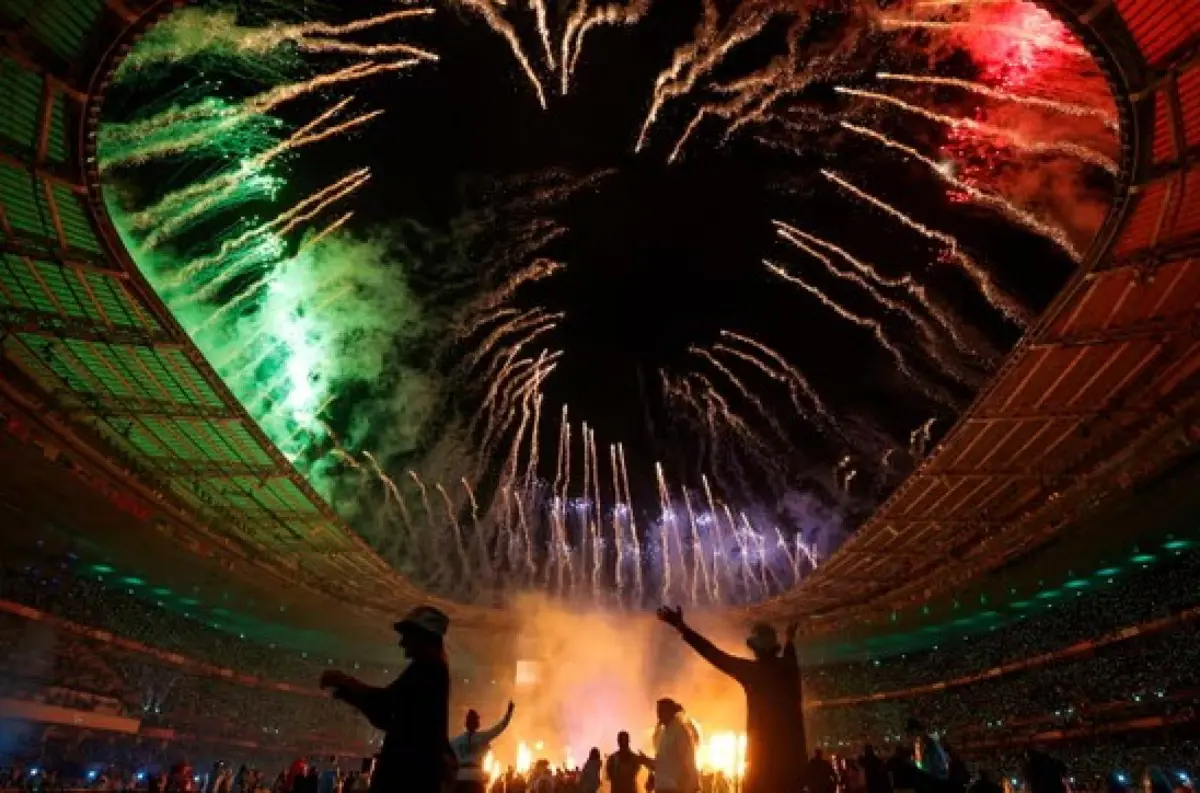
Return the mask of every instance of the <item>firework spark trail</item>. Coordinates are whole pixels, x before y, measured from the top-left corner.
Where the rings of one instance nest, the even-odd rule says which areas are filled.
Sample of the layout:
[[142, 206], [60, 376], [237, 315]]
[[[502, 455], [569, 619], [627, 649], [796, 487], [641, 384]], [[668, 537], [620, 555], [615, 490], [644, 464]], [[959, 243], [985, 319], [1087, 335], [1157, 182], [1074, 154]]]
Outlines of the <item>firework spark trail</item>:
[[480, 361], [490, 353], [500, 339], [515, 333], [535, 328], [548, 322], [555, 323], [565, 316], [565, 312], [548, 313], [539, 307], [521, 313], [516, 317], [507, 321], [493, 330], [477, 348], [468, 356], [464, 366], [464, 371], [467, 375], [478, 365]]
[[1087, 51], [1081, 46], [1051, 38], [1039, 32], [1017, 27], [966, 22], [952, 22], [929, 20], [914, 20], [891, 18], [883, 18], [880, 25], [885, 29], [916, 29], [954, 31], [965, 31], [970, 30], [1001, 35], [1009, 38], [1033, 42], [1042, 50], [1055, 51], [1082, 58], [1088, 57]]
[[[489, 389], [475, 417], [469, 424], [467, 435], [474, 436], [480, 417], [486, 416], [483, 437], [479, 447], [485, 450], [490, 449], [491, 439], [503, 435], [502, 430], [497, 431], [496, 416], [501, 413], [500, 407], [509, 403], [511, 395], [519, 391], [521, 380], [525, 369], [533, 366], [534, 360], [526, 357], [515, 360], [510, 360], [495, 378], [490, 379]], [[503, 389], [498, 406], [492, 404]]]
[[923, 117], [954, 129], [966, 130], [1005, 140], [1013, 148], [1035, 154], [1053, 154], [1072, 157], [1101, 168], [1114, 175], [1119, 172], [1119, 166], [1115, 160], [1086, 146], [1066, 141], [1048, 143], [1030, 140], [1012, 128], [992, 125], [969, 118], [946, 115], [911, 103], [891, 95], [841, 86], [836, 86], [835, 92], [888, 104], [909, 113]]
[[742, 395], [746, 400], [753, 404], [782, 442], [788, 443], [788, 435], [783, 429], [778, 420], [746, 386], [736, 375], [707, 350], [692, 345], [687, 349], [689, 353], [701, 357], [726, 377]]
[[660, 551], [662, 558], [663, 580], [660, 597], [661, 603], [665, 604], [669, 601], [673, 570], [670, 561], [670, 555], [668, 526], [673, 520], [670, 507], [670, 500], [661, 463], [656, 461], [655, 469], [660, 502]]
[[[720, 331], [722, 337], [732, 339], [755, 349], [771, 358], [787, 375], [791, 383], [800, 388], [811, 402], [814, 408], [821, 417], [835, 427], [839, 426], [838, 422], [829, 412], [819, 395], [803, 375], [780, 354], [772, 348], [753, 338], [728, 330]], [[740, 355], [745, 355], [731, 348], [721, 345], [722, 349], [727, 349]], [[761, 364], [751, 355], [748, 359], [763, 368]]]
[[517, 34], [512, 26], [494, 7], [491, 0], [460, 0], [464, 6], [477, 12], [495, 33], [501, 36], [509, 45], [515, 57], [535, 91], [540, 105], [544, 111], [547, 107], [547, 103], [543, 86], [539, 77], [524, 52]]
[[632, 494], [629, 484], [628, 472], [623, 444], [618, 443], [617, 448], [621, 477], [625, 495], [624, 502], [627, 506], [629, 519], [629, 531], [634, 559], [635, 591], [635, 602], [641, 603], [644, 596], [644, 586], [642, 572], [642, 554], [640, 541], [638, 535], [636, 517], [633, 506]]
[[463, 323], [458, 333], [458, 338], [469, 338], [483, 325], [501, 316], [501, 312], [517, 312], [511, 308], [500, 308], [501, 304], [507, 302], [523, 285], [550, 277], [564, 269], [565, 265], [559, 262], [544, 258], [538, 258], [529, 265], [517, 271], [495, 290], [477, 301], [466, 313], [474, 318], [470, 323]]
[[793, 553], [778, 527], [775, 527], [774, 530], [777, 538], [778, 546], [783, 549], [790, 566], [792, 574], [792, 586], [797, 586], [800, 582], [800, 568], [799, 564], [798, 553]]
[[[256, 237], [264, 237], [272, 233], [280, 239], [294, 228], [294, 224], [312, 219], [333, 204], [361, 188], [369, 179], [369, 173], [363, 168], [344, 177], [337, 182], [309, 196], [275, 218], [223, 243], [217, 252], [191, 261], [166, 282], [167, 288], [178, 288], [191, 282], [206, 269], [223, 262]], [[189, 295], [179, 298], [180, 304], [185, 305], [210, 299], [220, 287], [238, 275], [243, 268], [230, 266], [226, 268], [202, 287]], [[275, 271], [277, 276], [295, 257], [282, 261]]]
[[544, 395], [539, 391], [534, 402], [534, 411], [532, 435], [531, 449], [525, 476], [525, 482], [527, 487], [532, 485], [536, 478], [539, 465], [540, 451], [540, 433], [541, 411]]
[[932, 440], [932, 428], [938, 418], [932, 417], [910, 434], [910, 454], [916, 458], [924, 457], [927, 449]]
[[546, 0], [528, 0], [528, 4], [534, 13], [540, 38], [547, 64], [552, 72], [557, 66], [552, 46], [546, 4]]
[[[715, 501], [708, 478], [702, 474], [701, 479], [702, 485], [709, 508], [709, 513], [712, 519], [716, 535], [716, 541], [714, 545], [713, 575], [714, 597], [719, 600], [720, 596], [720, 579], [717, 549], [723, 547], [719, 517]], [[726, 574], [729, 575], [729, 564], [726, 558]]]
[[677, 48], [670, 66], [657, 76], [652, 101], [635, 145], [635, 152], [640, 152], [644, 146], [650, 129], [654, 124], [663, 106], [669, 101], [690, 92], [700, 78], [719, 61], [730, 48], [758, 32], [747, 29], [745, 36], [734, 39], [727, 35], [722, 37], [718, 30], [720, 15], [713, 0], [703, 0], [703, 15], [694, 32], [693, 40]]
[[355, 214], [352, 210], [345, 213], [340, 217], [309, 238], [303, 240], [297, 249], [295, 256], [298, 257], [313, 249], [331, 235], [343, 227]]
[[[363, 31], [397, 21], [435, 14], [433, 7], [403, 9], [357, 20], [343, 25], [334, 25], [317, 21], [293, 25], [283, 25], [275, 24], [256, 29], [239, 28], [239, 34], [233, 42], [238, 49], [250, 53], [265, 54], [287, 43], [293, 44], [300, 50], [310, 52], [343, 52], [356, 50], [345, 50], [338, 47], [365, 47], [333, 38]], [[434, 61], [438, 60], [436, 55], [411, 45], [401, 44], [390, 44], [372, 48], [384, 52], [397, 51]]]
[[[369, 171], [364, 168], [346, 175], [334, 183], [305, 198], [271, 220], [223, 243], [216, 253], [193, 260], [168, 282], [169, 287], [179, 287], [191, 281], [206, 268], [223, 262], [232, 254], [256, 238], [272, 234], [281, 239], [299, 223], [311, 220], [333, 204], [361, 188], [370, 178]], [[214, 286], [220, 286], [238, 273], [233, 267], [226, 269], [197, 293], [200, 297], [189, 298], [189, 302], [207, 298]]]
[[842, 121], [841, 126], [855, 133], [875, 140], [886, 147], [906, 154], [927, 166], [940, 180], [970, 196], [975, 202], [992, 207], [1013, 222], [1047, 238], [1058, 245], [1077, 263], [1082, 261], [1082, 254], [1073, 244], [1064, 230], [1044, 222], [1000, 196], [985, 192], [946, 173], [938, 163], [915, 149], [873, 130]]
[[516, 471], [519, 466], [520, 452], [526, 429], [531, 418], [531, 403], [534, 396], [533, 385], [536, 381], [536, 367], [534, 376], [520, 390], [521, 418], [514, 434], [507, 461], [504, 467], [503, 479], [513, 484], [516, 484]]
[[722, 504], [721, 508], [729, 523], [730, 533], [737, 546], [743, 588], [746, 600], [753, 600], [753, 585], [754, 577], [750, 567], [743, 536], [728, 504]]
[[[805, 252], [820, 260], [828, 268], [836, 272], [829, 259], [804, 243], [816, 245], [839, 256], [860, 273], [881, 286], [902, 289], [915, 298], [946, 332], [958, 348], [972, 355], [976, 354], [962, 338], [954, 321], [929, 298], [924, 288], [908, 275], [897, 278], [888, 278], [879, 274], [877, 270], [835, 244], [781, 221], [773, 221], [781, 237]], [[878, 300], [890, 309], [906, 315], [922, 332], [932, 344], [938, 338], [926, 321], [909, 308], [887, 298], [852, 274], [845, 274], [869, 292]]]
[[[557, 360], [562, 355], [561, 351], [550, 352], [544, 349], [538, 357], [527, 380], [521, 385], [512, 390], [513, 397], [505, 401], [502, 410], [510, 416], [500, 427], [500, 435], [505, 434], [511, 423], [511, 405], [517, 398], [521, 398], [522, 410], [522, 420], [515, 436], [508, 478], [515, 483], [516, 473], [519, 463], [519, 451], [525, 428], [530, 418], [530, 406], [533, 405], [540, 421], [541, 386], [557, 366]], [[527, 486], [532, 486], [536, 473], [536, 460], [538, 453], [537, 423], [534, 425], [526, 479]]]
[[[728, 123], [723, 138], [727, 143], [736, 132], [751, 124], [781, 121], [771, 110], [784, 97], [801, 93], [816, 81], [829, 79], [832, 65], [845, 57], [857, 46], [860, 32], [866, 29], [865, 18], [852, 35], [842, 36], [829, 45], [806, 43], [805, 35], [809, 30], [809, 15], [802, 5], [782, 4], [762, 12], [768, 21], [778, 15], [790, 15], [794, 17], [786, 33], [787, 55], [773, 58], [756, 72], [715, 88], [715, 92], [730, 97], [722, 101], [712, 100], [701, 105], [678, 139], [667, 160], [673, 164], [680, 156], [684, 147], [707, 116], [720, 117]], [[751, 35], [758, 33], [752, 29]]]
[[762, 589], [762, 596], [769, 594], [769, 585], [766, 578], [767, 566], [765, 556], [765, 544], [761, 536], [753, 527], [745, 513], [741, 511], [740, 515], [747, 537], [752, 541], [759, 554], [759, 577]]
[[520, 498], [518, 497], [515, 501], [519, 524], [522, 530], [522, 535], [524, 540], [525, 552], [525, 569], [527, 580], [532, 581], [536, 571], [536, 564], [533, 555], [533, 550], [532, 531], [528, 521]]
[[[362, 451], [363, 457], [369, 461], [374, 472], [384, 486], [387, 493], [396, 501], [406, 528], [411, 532], [412, 528], [410, 518], [403, 498], [394, 480], [384, 472], [375, 456], [368, 451]], [[342, 458], [355, 467], [359, 467], [355, 461], [347, 455], [347, 457]]]
[[[1029, 311], [1015, 298], [1002, 290], [987, 271], [961, 250], [957, 239], [951, 235], [930, 228], [914, 220], [896, 208], [862, 190], [832, 171], [822, 170], [823, 175], [853, 195], [879, 209], [926, 237], [945, 246], [949, 253], [992, 306], [1008, 319], [1021, 327], [1027, 327], [1032, 318]], [[965, 347], [952, 335], [960, 349], [978, 355], [977, 351]]]
[[567, 452], [566, 447], [569, 429], [569, 405], [563, 404], [560, 414], [560, 423], [556, 453], [555, 476], [551, 492], [557, 497], [561, 489], [563, 480], [564, 460]]
[[[278, 277], [278, 273], [270, 272], [263, 275], [248, 285], [242, 288], [240, 292], [230, 300], [216, 308], [201, 324], [187, 331], [193, 338], [205, 332], [218, 323], [223, 321], [225, 317], [253, 297], [257, 295], [259, 291], [273, 283]], [[186, 297], [179, 302], [191, 302]]]
[[614, 498], [613, 516], [612, 520], [615, 551], [616, 555], [615, 581], [619, 602], [623, 596], [625, 586], [624, 581], [624, 549], [622, 533], [620, 523], [621, 492], [618, 474], [618, 467], [615, 444], [609, 444], [610, 469], [612, 474]]
[[[292, 100], [331, 86], [410, 68], [418, 64], [418, 60], [406, 59], [387, 63], [366, 62], [353, 65], [337, 71], [320, 74], [306, 81], [281, 85], [231, 106], [218, 106], [211, 103], [203, 103], [181, 108], [172, 108], [143, 121], [120, 125], [108, 125], [104, 134], [105, 146], [151, 139], [152, 134], [183, 123], [207, 120], [214, 121], [213, 131], [222, 132], [250, 117], [263, 115]], [[261, 167], [288, 149], [281, 144], [255, 157]], [[321, 115], [326, 120], [338, 111], [331, 109]], [[339, 110], [352, 100], [351, 96], [335, 107]], [[303, 137], [304, 131], [315, 121], [293, 134]], [[108, 167], [118, 164], [107, 158], [109, 162]]]
[[[431, 550], [431, 555], [437, 559], [439, 572], [438, 579], [439, 583], [454, 581], [454, 572], [447, 563], [447, 555], [439, 552], [433, 545], [435, 535], [431, 530], [425, 534], [430, 538]], [[417, 485], [426, 518], [426, 525], [432, 530], [436, 525], [434, 514], [429, 501], [427, 491], [424, 483], [415, 471], [409, 469], [408, 474]]]
[[711, 380], [703, 374], [693, 373], [694, 377], [705, 387], [701, 394], [705, 404], [710, 426], [716, 426], [715, 416], [720, 416], [722, 422], [742, 443], [742, 448], [757, 460], [762, 470], [773, 480], [782, 492], [784, 475], [778, 463], [772, 459], [772, 453], [744, 419], [731, 408], [727, 400], [720, 394]]
[[603, 522], [603, 512], [599, 482], [599, 464], [596, 452], [595, 431], [593, 427], [585, 438], [585, 461], [590, 472], [590, 480], [585, 476], [584, 489], [586, 501], [589, 497], [587, 492], [591, 491], [591, 503], [594, 510], [595, 520], [589, 520], [589, 534], [592, 544], [592, 558], [591, 581], [593, 599], [599, 599], [600, 581], [603, 564], [603, 540], [601, 536]]
[[[587, 33], [593, 28], [600, 25], [619, 26], [633, 26], [638, 24], [650, 10], [653, 0], [631, 0], [628, 4], [612, 3], [594, 8], [585, 18], [579, 15], [587, 6], [586, 0], [580, 0], [575, 12], [569, 20], [563, 40], [562, 92], [565, 96], [568, 90], [570, 78], [575, 72]], [[566, 54], [570, 46], [572, 51], [568, 60]], [[572, 38], [575, 44], [571, 47]]]
[[441, 496], [443, 503], [447, 520], [452, 529], [455, 547], [461, 566], [462, 581], [469, 582], [473, 579], [471, 564], [464, 543], [461, 529], [455, 509], [447, 492], [439, 481], [435, 487]]
[[232, 172], [219, 175], [205, 182], [195, 184], [171, 194], [149, 209], [135, 216], [135, 229], [139, 223], [147, 223], [155, 229], [142, 241], [143, 248], [152, 249], [216, 207], [237, 191], [245, 177], [260, 170], [273, 159], [284, 152], [324, 140], [377, 116], [381, 110], [323, 130], [307, 134], [300, 134], [308, 127], [302, 128], [273, 148], [243, 163]]
[[[798, 248], [821, 261], [829, 272], [837, 277], [856, 284], [887, 309], [907, 317], [920, 331], [925, 340], [923, 347], [942, 367], [944, 371], [967, 383], [976, 382], [978, 378], [974, 373], [954, 361], [940, 350], [940, 338], [929, 323], [914, 310], [901, 302], [888, 297], [857, 273], [861, 273], [880, 285], [904, 289], [921, 303], [929, 313], [939, 319], [952, 338], [958, 338], [958, 331], [951, 320], [936, 309], [925, 293], [924, 289], [907, 276], [897, 279], [884, 278], [868, 265], [834, 244], [779, 221], [774, 221], [782, 237]], [[818, 245], [840, 256], [858, 272], [847, 272], [833, 266], [830, 259], [808, 245], [805, 241]], [[964, 347], [964, 343], [960, 341], [956, 346]]]
[[1002, 90], [977, 82], [954, 78], [883, 72], [877, 72], [876, 77], [882, 80], [951, 87], [955, 87], [990, 98], [1024, 105], [1072, 117], [1090, 117], [1102, 121], [1109, 130], [1116, 131], [1119, 127], [1119, 122], [1111, 114], [1100, 108], [1082, 104], [1063, 102], [1041, 97], [1025, 95]]
[[522, 313], [521, 310], [513, 307], [497, 308], [478, 317], [474, 320], [471, 327], [465, 331], [461, 331], [459, 338], [466, 338], [473, 334], [483, 327], [506, 317], [510, 317]]
[[517, 358], [521, 350], [539, 335], [553, 327], [552, 323], [547, 325], [535, 327], [520, 341], [508, 347], [505, 353], [495, 359], [482, 380], [490, 384], [483, 402], [470, 423], [468, 433], [473, 436], [480, 417], [487, 416], [485, 437], [491, 435], [491, 429], [494, 425], [497, 413], [503, 414], [504, 407], [511, 402], [510, 395], [518, 386], [519, 380], [515, 379], [509, 382], [507, 378], [516, 376], [523, 368], [530, 365], [531, 360], [527, 357]]
[[565, 427], [564, 450], [565, 448], [564, 462], [564, 471], [563, 490], [561, 496], [561, 501], [565, 504], [568, 498], [571, 484], [571, 425], [567, 418], [567, 414], [565, 410], [562, 417], [566, 422]]
[[603, 530], [604, 513], [603, 508], [599, 461], [594, 429], [590, 439], [590, 451], [592, 462], [593, 490], [594, 494], [593, 499], [597, 539], [593, 575], [595, 580], [602, 574], [605, 555], [605, 543], [603, 535]]
[[688, 516], [692, 557], [691, 588], [691, 601], [694, 605], [699, 603], [699, 585], [703, 582], [705, 593], [710, 598], [710, 602], [714, 602], [711, 583], [696, 523], [696, 515], [686, 486], [682, 492], [686, 512]]
[[557, 367], [556, 361], [562, 354], [560, 350], [553, 353], [543, 350], [536, 361], [529, 359], [522, 359], [528, 362], [526, 371], [515, 376], [496, 410], [502, 417], [494, 436], [486, 436], [479, 447], [485, 452], [481, 455], [485, 460], [489, 457], [493, 438], [498, 442], [508, 431], [514, 420], [514, 412], [517, 400], [530, 397], [532, 393]]
[[870, 330], [878, 343], [890, 354], [896, 363], [897, 369], [914, 383], [921, 384], [921, 380], [915, 374], [898, 348], [888, 340], [880, 323], [876, 320], [855, 314], [827, 297], [818, 289], [810, 285], [801, 278], [790, 273], [782, 267], [767, 260], [763, 260], [764, 265], [769, 271], [783, 279], [805, 290], [845, 320]]

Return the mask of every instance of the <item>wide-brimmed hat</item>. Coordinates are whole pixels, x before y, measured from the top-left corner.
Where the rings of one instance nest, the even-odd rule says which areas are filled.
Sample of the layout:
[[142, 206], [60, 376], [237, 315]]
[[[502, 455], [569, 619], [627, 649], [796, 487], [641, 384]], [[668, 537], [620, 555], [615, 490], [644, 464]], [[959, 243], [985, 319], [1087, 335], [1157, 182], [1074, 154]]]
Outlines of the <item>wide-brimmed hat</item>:
[[421, 631], [441, 638], [446, 635], [450, 621], [448, 616], [440, 610], [431, 606], [418, 606], [410, 611], [399, 621], [394, 624], [394, 628], [397, 633], [403, 634], [413, 631]]
[[753, 625], [746, 642], [750, 649], [761, 652], [769, 652], [780, 647], [775, 628], [769, 624], [760, 622]]

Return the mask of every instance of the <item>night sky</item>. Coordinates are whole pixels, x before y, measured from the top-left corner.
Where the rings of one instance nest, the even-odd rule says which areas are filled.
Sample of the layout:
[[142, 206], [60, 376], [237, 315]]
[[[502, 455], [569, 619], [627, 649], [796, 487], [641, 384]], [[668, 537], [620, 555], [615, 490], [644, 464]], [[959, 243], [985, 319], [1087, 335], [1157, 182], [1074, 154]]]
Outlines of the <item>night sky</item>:
[[[979, 69], [967, 52], [943, 48], [936, 64], [916, 36], [898, 43], [877, 30], [868, 31], [835, 73], [780, 103], [770, 123], [749, 125], [726, 140], [720, 119], [703, 123], [674, 165], [666, 162], [673, 145], [702, 102], [718, 97], [712, 87], [753, 72], [786, 49], [787, 24], [776, 21], [726, 59], [690, 93], [667, 104], [641, 153], [633, 150], [658, 76], [697, 25], [701, 3], [658, 2], [637, 27], [597, 27], [588, 34], [569, 95], [559, 95], [557, 74], [545, 69], [531, 12], [509, 5], [518, 32], [546, 87], [550, 107], [543, 111], [505, 41], [476, 16], [453, 7], [403, 25], [403, 39], [438, 53], [438, 63], [352, 85], [358, 108], [382, 108], [386, 114], [354, 134], [304, 151], [291, 163], [288, 190], [293, 200], [365, 165], [373, 180], [351, 200], [356, 234], [392, 233], [403, 239], [405, 277], [432, 313], [450, 317], [523, 264], [542, 256], [567, 265], [555, 277], [521, 288], [511, 304], [567, 314], [556, 330], [538, 341], [565, 354], [545, 388], [545, 415], [555, 417], [562, 403], [595, 430], [603, 459], [609, 442], [625, 444], [635, 498], [655, 500], [653, 464], [661, 460], [672, 483], [696, 489], [701, 473], [714, 477], [722, 498], [775, 510], [785, 493], [809, 492], [857, 523], [910, 471], [909, 433], [933, 417], [935, 440], [973, 397], [973, 388], [947, 374], [918, 342], [914, 325], [776, 236], [771, 220], [782, 220], [843, 247], [890, 279], [911, 273], [985, 355], [955, 357], [981, 386], [1021, 332], [994, 310], [934, 244], [824, 180], [818, 170], [831, 169], [922, 222], [948, 232], [1036, 315], [1052, 299], [1075, 265], [1049, 242], [1016, 229], [991, 211], [952, 200], [925, 168], [839, 128], [836, 119], [849, 117], [937, 157], [947, 133], [935, 123], [854, 103], [832, 89], [839, 84], [892, 92], [874, 78], [875, 71], [918, 72], [975, 79]], [[835, 434], [796, 413], [784, 389], [747, 366], [731, 366], [784, 430], [781, 438], [734, 387], [687, 348], [712, 346], [725, 329], [769, 344], [804, 374], [844, 430]], [[778, 475], [743, 457], [710, 458], [711, 442], [690, 417], [666, 404], [659, 371], [675, 376], [702, 370], [764, 442]], [[764, 257], [789, 269], [848, 310], [878, 321], [939, 401], [907, 381], [868, 330], [849, 323], [812, 296], [766, 271]], [[814, 8], [804, 41], [815, 50], [862, 28], [844, 3], [828, 2]], [[435, 445], [455, 414], [466, 421], [477, 412], [486, 383], [452, 380], [444, 408], [428, 431], [427, 446]], [[472, 347], [434, 344], [402, 351], [408, 364], [451, 374]], [[566, 232], [519, 261], [502, 263], [515, 238], [535, 221], [554, 222]], [[933, 90], [908, 97], [964, 117], [979, 110], [970, 94]], [[289, 103], [283, 116], [298, 125], [346, 91]], [[540, 186], [592, 176], [589, 185], [554, 201], [530, 201]], [[552, 477], [557, 421], [542, 422], [543, 478]], [[846, 456], [858, 474], [848, 493], [834, 486], [833, 467]], [[255, 24], [278, 6], [240, 5], [244, 24]], [[394, 9], [392, 2], [355, 3], [354, 18]], [[1107, 180], [1085, 168], [1080, 182], [1103, 197]], [[397, 29], [388, 26], [358, 37], [359, 42], [389, 42]], [[224, 90], [249, 94], [262, 89], [227, 77]], [[334, 21], [348, 10], [312, 6], [310, 14]], [[397, 471], [422, 465], [412, 458], [390, 461]], [[915, 306], [901, 291], [882, 288], [888, 296]]]

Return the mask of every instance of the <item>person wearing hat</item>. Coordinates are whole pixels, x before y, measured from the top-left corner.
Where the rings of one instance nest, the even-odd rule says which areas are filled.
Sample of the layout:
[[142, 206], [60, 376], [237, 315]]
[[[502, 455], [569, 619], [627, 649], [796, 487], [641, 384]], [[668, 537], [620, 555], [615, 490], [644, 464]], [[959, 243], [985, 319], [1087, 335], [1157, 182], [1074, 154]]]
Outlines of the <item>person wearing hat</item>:
[[400, 676], [386, 688], [371, 686], [340, 671], [325, 671], [320, 680], [321, 689], [331, 689], [334, 696], [361, 711], [373, 726], [386, 733], [370, 786], [371, 793], [390, 793], [401, 790], [407, 793], [440, 793], [447, 771], [449, 747], [448, 742], [450, 679], [444, 644], [450, 618], [432, 606], [419, 606], [393, 626], [399, 637], [399, 645], [410, 662]]
[[658, 610], [659, 619], [677, 630], [686, 643], [717, 669], [736, 680], [743, 688], [747, 701], [747, 769], [743, 787], [744, 793], [796, 793], [803, 787], [807, 754], [799, 668], [794, 641], [796, 625], [788, 626], [785, 643], [781, 648], [775, 629], [768, 624], [758, 623], [752, 627], [746, 643], [753, 653], [754, 659], [740, 658], [724, 652], [683, 622], [682, 608], [663, 607]]

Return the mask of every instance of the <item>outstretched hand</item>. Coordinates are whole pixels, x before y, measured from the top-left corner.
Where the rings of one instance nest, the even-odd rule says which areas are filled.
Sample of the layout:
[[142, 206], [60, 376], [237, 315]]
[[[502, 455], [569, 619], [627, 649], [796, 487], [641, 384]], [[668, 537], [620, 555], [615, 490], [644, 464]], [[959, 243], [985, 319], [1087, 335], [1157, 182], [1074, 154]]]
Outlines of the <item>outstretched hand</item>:
[[511, 717], [515, 710], [515, 706], [514, 702], [510, 700], [507, 707], [507, 716]]
[[663, 606], [658, 609], [656, 613], [659, 620], [675, 628], [681, 628], [684, 624], [682, 608], [677, 606], [673, 609], [667, 606]]

